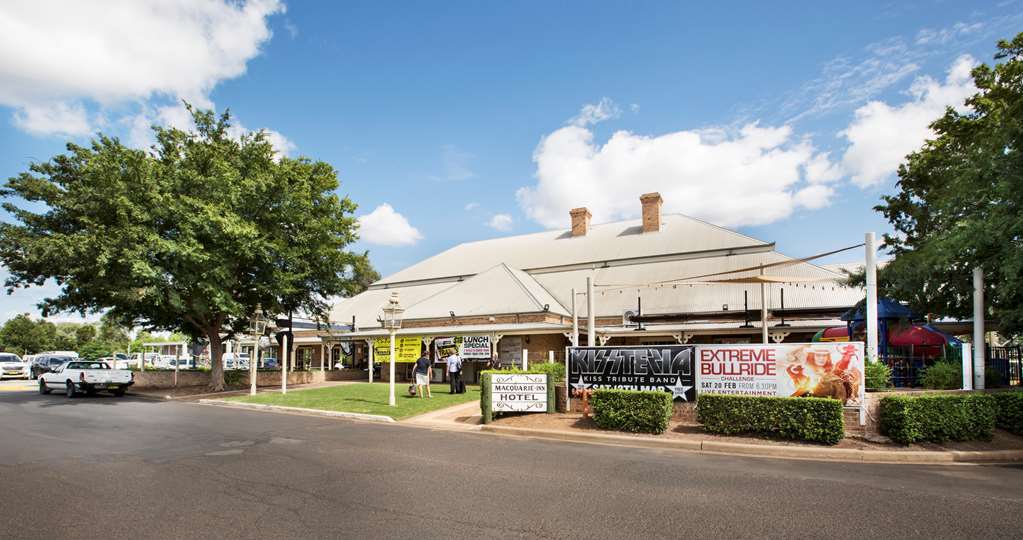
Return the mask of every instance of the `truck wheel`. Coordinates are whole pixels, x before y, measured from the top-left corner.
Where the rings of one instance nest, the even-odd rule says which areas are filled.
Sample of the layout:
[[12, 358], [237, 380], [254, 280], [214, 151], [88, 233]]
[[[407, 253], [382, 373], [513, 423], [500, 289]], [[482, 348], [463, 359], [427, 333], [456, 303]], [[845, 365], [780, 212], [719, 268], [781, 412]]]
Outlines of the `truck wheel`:
[[76, 393], [74, 384], [72, 382], [68, 381], [66, 384], [66, 396], [67, 398], [71, 398], [75, 397]]
[[46, 386], [45, 382], [41, 379], [39, 381], [39, 393], [42, 395], [50, 394], [51, 390]]

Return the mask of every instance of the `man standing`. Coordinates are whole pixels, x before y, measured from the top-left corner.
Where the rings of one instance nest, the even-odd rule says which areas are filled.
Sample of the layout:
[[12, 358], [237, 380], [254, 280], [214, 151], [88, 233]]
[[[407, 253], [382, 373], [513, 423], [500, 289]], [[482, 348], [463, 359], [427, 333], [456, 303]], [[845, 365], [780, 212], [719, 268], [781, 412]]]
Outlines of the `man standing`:
[[427, 398], [432, 398], [430, 387], [430, 374], [431, 362], [428, 355], [424, 354], [415, 362], [415, 375], [416, 393], [421, 400], [424, 396], [424, 391]]
[[461, 393], [464, 392], [464, 388], [461, 378], [462, 360], [457, 354], [457, 352], [454, 352], [446, 358], [448, 372], [450, 381], [450, 390], [451, 394]]

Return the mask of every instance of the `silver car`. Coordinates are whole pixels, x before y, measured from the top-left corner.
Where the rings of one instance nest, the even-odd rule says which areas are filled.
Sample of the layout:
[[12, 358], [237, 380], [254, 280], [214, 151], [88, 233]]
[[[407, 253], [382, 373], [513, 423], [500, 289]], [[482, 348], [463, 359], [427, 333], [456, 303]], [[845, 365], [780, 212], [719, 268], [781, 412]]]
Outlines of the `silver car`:
[[22, 360], [18, 355], [11, 353], [0, 353], [0, 379], [9, 378], [22, 378], [27, 380], [32, 378], [30, 364]]

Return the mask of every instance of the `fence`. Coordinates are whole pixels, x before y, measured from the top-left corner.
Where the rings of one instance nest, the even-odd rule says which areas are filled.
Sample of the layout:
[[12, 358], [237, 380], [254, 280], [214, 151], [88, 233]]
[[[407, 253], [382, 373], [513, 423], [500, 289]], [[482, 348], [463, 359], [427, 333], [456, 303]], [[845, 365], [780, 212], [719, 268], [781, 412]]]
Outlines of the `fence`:
[[1023, 366], [1023, 346], [1005, 346], [1003, 347], [987, 347], [986, 360], [987, 371], [991, 372], [987, 374], [990, 380], [992, 374], [997, 373], [999, 380], [995, 381], [989, 381], [989, 385], [994, 386], [998, 385], [1019, 386], [1023, 383], [1023, 378], [1021, 374]]
[[962, 348], [957, 346], [944, 346], [937, 356], [933, 347], [922, 350], [911, 346], [901, 347], [889, 346], [885, 354], [881, 356], [882, 361], [891, 368], [893, 385], [900, 388], [920, 386], [920, 377], [924, 369], [938, 361], [945, 361], [960, 365], [962, 361]]

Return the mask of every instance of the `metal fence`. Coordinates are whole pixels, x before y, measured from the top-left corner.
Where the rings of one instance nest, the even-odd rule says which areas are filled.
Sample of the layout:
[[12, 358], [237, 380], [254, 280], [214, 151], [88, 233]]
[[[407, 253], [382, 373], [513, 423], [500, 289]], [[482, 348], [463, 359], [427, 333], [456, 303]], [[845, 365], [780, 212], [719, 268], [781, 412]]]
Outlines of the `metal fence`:
[[881, 357], [882, 361], [892, 369], [892, 385], [900, 388], [921, 386], [920, 377], [925, 369], [937, 362], [943, 361], [961, 365], [962, 359], [962, 347], [950, 346], [943, 347], [940, 355], [934, 357], [932, 348], [926, 355], [912, 346], [902, 347], [889, 346], [886, 352]]
[[1023, 346], [1005, 346], [1003, 347], [987, 347], [986, 359], [987, 373], [986, 381], [988, 386], [1020, 386], [1023, 382], [1021, 375], [1023, 364]]

